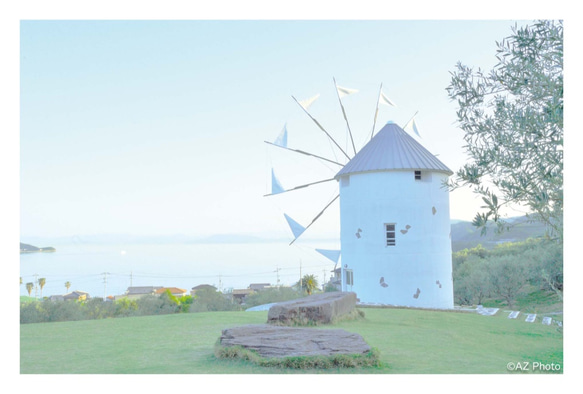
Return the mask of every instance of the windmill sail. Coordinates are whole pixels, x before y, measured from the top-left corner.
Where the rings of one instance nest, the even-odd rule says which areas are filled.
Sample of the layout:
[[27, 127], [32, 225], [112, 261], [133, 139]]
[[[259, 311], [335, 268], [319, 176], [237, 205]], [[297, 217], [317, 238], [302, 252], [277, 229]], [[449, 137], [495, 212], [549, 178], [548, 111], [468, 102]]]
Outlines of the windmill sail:
[[357, 89], [351, 89], [342, 87], [336, 84], [337, 91], [340, 98], [342, 98], [345, 96], [355, 93], [359, 92], [358, 91]]
[[285, 124], [282, 130], [273, 144], [284, 148], [287, 148], [287, 124]]
[[382, 83], [381, 83], [379, 91], [379, 96], [377, 100], [377, 103], [374, 116], [373, 125], [371, 133], [371, 141], [372, 139], [374, 134], [374, 130], [376, 125], [377, 116], [378, 116], [379, 107], [380, 99], [382, 92]]
[[287, 221], [290, 228], [295, 237], [294, 242], [306, 229], [306, 228], [302, 226], [286, 214], [284, 212], [284, 216]]
[[278, 179], [275, 175], [273, 168], [272, 170], [272, 193], [270, 194], [277, 194], [282, 193], [286, 191], [282, 186]]
[[352, 144], [354, 153], [356, 156], [356, 150], [353, 138], [349, 124], [343, 104], [341, 98], [347, 95], [354, 93], [355, 93], [359, 90], [353, 89], [349, 89], [340, 87], [336, 84], [336, 80], [333, 78], [335, 84], [342, 113], [346, 123]]
[[415, 114], [411, 119], [403, 128], [403, 130], [407, 131], [410, 130], [414, 132], [415, 134], [421, 138], [420, 134], [419, 133], [417, 125], [415, 121]]
[[381, 90], [380, 97], [380, 103], [391, 106], [395, 107], [396, 106]]
[[277, 180], [277, 178], [273, 179], [273, 169], [272, 171], [272, 193], [264, 195], [264, 197], [270, 196], [273, 195], [292, 191], [308, 187], [314, 185], [318, 184], [335, 180], [335, 178], [332, 178], [318, 181], [305, 184], [286, 190], [282, 188], [278, 191], [276, 191], [280, 189], [275, 189], [273, 185], [276, 180], [278, 185], [281, 187], [281, 186]]
[[382, 91], [382, 83], [379, 90], [379, 96], [377, 102], [373, 124], [373, 128], [371, 132], [371, 138], [372, 140], [374, 134], [374, 130], [376, 123], [377, 118], [379, 109], [379, 104], [382, 104], [395, 107], [396, 106]]
[[300, 106], [301, 106], [306, 112], [310, 106], [319, 98], [320, 94], [318, 94], [310, 98], [299, 101]]
[[338, 263], [339, 257], [340, 259], [341, 251], [339, 250], [317, 249], [316, 250], [315, 248], [316, 251], [330, 260], [336, 263]]

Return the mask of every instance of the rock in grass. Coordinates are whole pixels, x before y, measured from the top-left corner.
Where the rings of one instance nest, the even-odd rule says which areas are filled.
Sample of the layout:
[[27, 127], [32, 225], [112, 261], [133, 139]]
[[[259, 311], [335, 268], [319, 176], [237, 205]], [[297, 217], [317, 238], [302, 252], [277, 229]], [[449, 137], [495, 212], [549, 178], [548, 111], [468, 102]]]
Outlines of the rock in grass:
[[284, 325], [323, 324], [327, 324], [345, 316], [349, 315], [355, 311], [356, 299], [356, 294], [352, 292], [330, 292], [313, 295], [300, 299], [277, 303], [270, 308], [268, 314], [268, 323]]
[[277, 326], [265, 324], [261, 325], [247, 325], [223, 330], [220, 339], [220, 347], [234, 347], [239, 346], [256, 352], [261, 356], [267, 358], [276, 358], [310, 356], [331, 356], [343, 354], [363, 355], [371, 351], [370, 347], [359, 334], [348, 332], [342, 329], [323, 329]]

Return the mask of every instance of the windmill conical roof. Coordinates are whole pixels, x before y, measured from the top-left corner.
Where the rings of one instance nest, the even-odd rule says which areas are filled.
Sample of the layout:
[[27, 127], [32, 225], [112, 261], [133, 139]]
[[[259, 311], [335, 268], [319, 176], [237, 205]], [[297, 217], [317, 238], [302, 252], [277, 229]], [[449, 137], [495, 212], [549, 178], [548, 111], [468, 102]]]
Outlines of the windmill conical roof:
[[389, 122], [336, 174], [335, 178], [348, 174], [373, 171], [420, 170], [428, 170], [447, 173], [449, 175], [454, 174], [451, 170], [418, 142], [401, 128], [397, 124]]

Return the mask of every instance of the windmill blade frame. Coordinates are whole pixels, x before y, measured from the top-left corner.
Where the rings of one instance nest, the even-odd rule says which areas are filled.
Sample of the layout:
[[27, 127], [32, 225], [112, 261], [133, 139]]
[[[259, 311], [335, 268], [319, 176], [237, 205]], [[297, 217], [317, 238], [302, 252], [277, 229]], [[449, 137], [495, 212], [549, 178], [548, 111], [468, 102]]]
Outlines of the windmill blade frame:
[[336, 91], [339, 102], [342, 112], [344, 118], [347, 126], [351, 141], [354, 153], [356, 156], [357, 151], [355, 146], [353, 137], [347, 117], [342, 101], [340, 95], [338, 86], [334, 77], [333, 79], [336, 89]]
[[338, 165], [342, 167], [345, 165], [343, 164], [324, 157], [311, 153], [297, 149], [290, 148], [280, 145], [267, 141], [263, 141], [266, 143], [274, 146], [280, 148], [284, 149], [298, 153], [314, 157], [328, 162], [334, 164]]
[[342, 148], [336, 141], [323, 127], [308, 111], [304, 108], [296, 98], [293, 95], [291, 96], [294, 100], [310, 118], [328, 137], [336, 146], [346, 157], [349, 161], [351, 158]]
[[335, 180], [335, 178], [331, 178], [323, 180], [317, 181], [310, 183], [297, 186], [293, 188], [281, 191], [282, 192], [265, 194], [263, 197], [266, 197], [281, 194], [288, 192], [293, 191], [304, 188], [314, 185], [323, 183]]
[[331, 204], [339, 198], [340, 194], [339, 194], [327, 204], [314, 218], [304, 229], [302, 233], [292, 240], [289, 245], [292, 245], [309, 227], [316, 222], [318, 218], [322, 215]]

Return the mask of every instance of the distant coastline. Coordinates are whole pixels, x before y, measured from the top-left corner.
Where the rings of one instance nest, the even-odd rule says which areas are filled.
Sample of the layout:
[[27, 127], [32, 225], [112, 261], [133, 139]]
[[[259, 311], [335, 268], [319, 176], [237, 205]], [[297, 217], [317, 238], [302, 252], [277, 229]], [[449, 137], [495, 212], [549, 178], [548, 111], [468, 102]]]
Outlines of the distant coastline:
[[[156, 244], [160, 245], [233, 244], [289, 243], [291, 239], [287, 237], [275, 237], [271, 234], [241, 234], [237, 233], [217, 234], [202, 236], [178, 234], [168, 235], [136, 235], [111, 233], [113, 234], [100, 234], [54, 237], [23, 236], [29, 241], [38, 244], [71, 245], [103, 245], [108, 244], [127, 245], [131, 244], [140, 245]], [[471, 222], [462, 220], [451, 220], [451, 228], [452, 252], [456, 252], [465, 248], [472, 248], [480, 244], [486, 248], [491, 248], [501, 243], [522, 241], [531, 238], [545, 237], [546, 230], [543, 224], [531, 221], [528, 217], [523, 216], [505, 219], [511, 229], [497, 234], [495, 224], [490, 224], [486, 235], [481, 235], [481, 229], [476, 228]], [[55, 252], [56, 248], [50, 247], [39, 248], [28, 244], [20, 243], [20, 253], [45, 252]], [[318, 243], [339, 244], [339, 234], [335, 237], [330, 235], [320, 238], [304, 238], [302, 242]]]
[[20, 244], [20, 253], [27, 253], [48, 252], [54, 252], [57, 250], [53, 247], [44, 247], [40, 248], [32, 245], [21, 243]]

